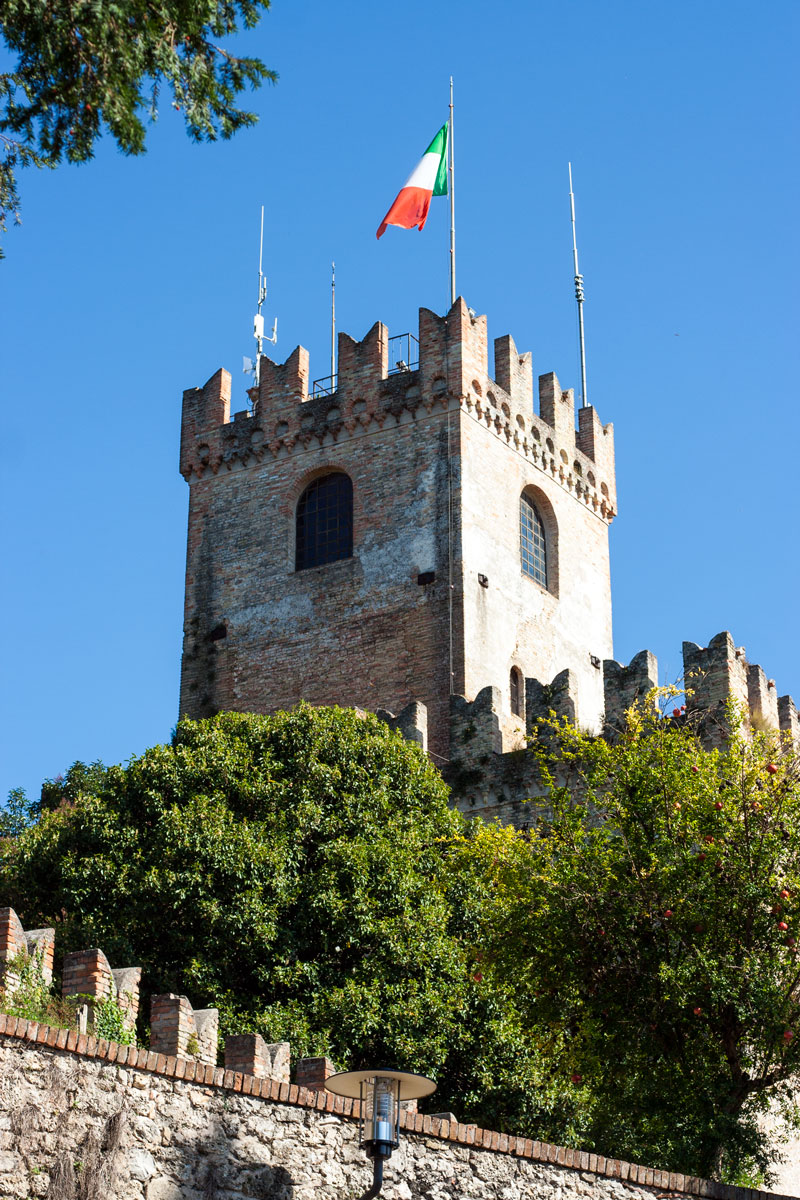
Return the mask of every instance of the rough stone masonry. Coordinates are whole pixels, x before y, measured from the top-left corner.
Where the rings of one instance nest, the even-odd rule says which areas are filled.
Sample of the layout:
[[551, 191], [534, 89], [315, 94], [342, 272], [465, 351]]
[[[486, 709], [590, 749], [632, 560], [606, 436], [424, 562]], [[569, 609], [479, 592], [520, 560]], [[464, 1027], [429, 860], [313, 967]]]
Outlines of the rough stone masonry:
[[[81, 1053], [60, 1049], [77, 1035], [0, 1016], [0, 1200], [213, 1200], [357, 1200], [371, 1183], [371, 1168], [358, 1146], [352, 1101], [268, 1079], [260, 1079], [83, 1037], [78, 1043]], [[649, 1200], [696, 1195], [728, 1200], [777, 1200], [775, 1195], [716, 1184], [411, 1113], [405, 1115], [401, 1146], [389, 1162], [383, 1194], [387, 1200]]]

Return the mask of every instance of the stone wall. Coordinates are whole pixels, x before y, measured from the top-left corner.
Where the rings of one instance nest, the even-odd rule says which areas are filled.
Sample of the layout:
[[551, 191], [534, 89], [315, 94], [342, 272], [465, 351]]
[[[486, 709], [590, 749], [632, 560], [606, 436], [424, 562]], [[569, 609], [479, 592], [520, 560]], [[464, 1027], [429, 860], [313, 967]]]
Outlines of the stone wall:
[[[371, 1170], [357, 1143], [357, 1103], [327, 1093], [213, 1068], [0, 1016], [0, 1200], [80, 1200], [356, 1200], [371, 1183]], [[725, 1186], [417, 1114], [406, 1113], [400, 1150], [390, 1159], [382, 1195], [391, 1200], [637, 1200], [694, 1195], [730, 1200], [776, 1200], [776, 1195]]]

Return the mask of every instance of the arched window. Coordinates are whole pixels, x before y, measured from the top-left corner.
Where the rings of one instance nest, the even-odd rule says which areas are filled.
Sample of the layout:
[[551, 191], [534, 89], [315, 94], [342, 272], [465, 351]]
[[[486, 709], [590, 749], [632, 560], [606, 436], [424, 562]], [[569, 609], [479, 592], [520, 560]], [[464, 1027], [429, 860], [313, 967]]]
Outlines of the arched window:
[[547, 557], [547, 550], [544, 523], [535, 505], [526, 493], [522, 493], [520, 500], [520, 533], [522, 570], [544, 587], [548, 588]]
[[305, 489], [298, 502], [296, 512], [296, 543], [295, 570], [300, 570], [351, 557], [353, 518], [352, 483], [349, 477], [341, 472], [335, 472], [316, 478]]
[[512, 714], [521, 717], [524, 715], [523, 708], [523, 678], [519, 667], [513, 666], [510, 672], [510, 705]]

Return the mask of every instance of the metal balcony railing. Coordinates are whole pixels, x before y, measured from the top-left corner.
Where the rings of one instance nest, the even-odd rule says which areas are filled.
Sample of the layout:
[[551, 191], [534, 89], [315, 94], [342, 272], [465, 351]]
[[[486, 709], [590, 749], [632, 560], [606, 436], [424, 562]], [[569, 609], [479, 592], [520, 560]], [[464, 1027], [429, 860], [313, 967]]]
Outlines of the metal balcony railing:
[[416, 370], [419, 366], [419, 342], [417, 337], [410, 333], [405, 333], [401, 335], [396, 335], [388, 339], [389, 359], [389, 366], [388, 371], [389, 375]]
[[313, 381], [310, 396], [313, 399], [322, 396], [329, 396], [334, 394], [337, 388], [338, 375], [333, 375]]
[[[388, 338], [388, 374], [393, 375], [417, 370], [419, 366], [419, 342], [417, 337], [410, 333], [399, 334]], [[331, 375], [313, 381], [311, 385], [310, 398], [334, 395], [338, 386], [338, 375]]]

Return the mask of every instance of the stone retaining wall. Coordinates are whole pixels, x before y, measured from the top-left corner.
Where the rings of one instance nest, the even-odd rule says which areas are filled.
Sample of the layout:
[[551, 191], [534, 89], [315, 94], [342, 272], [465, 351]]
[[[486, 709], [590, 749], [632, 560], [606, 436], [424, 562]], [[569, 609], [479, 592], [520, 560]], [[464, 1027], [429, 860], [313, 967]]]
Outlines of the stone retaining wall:
[[[371, 1169], [357, 1143], [357, 1102], [270, 1079], [262, 1079], [0, 1015], [0, 1200], [244, 1200], [357, 1200], [371, 1183]], [[775, 1195], [716, 1184], [417, 1114], [406, 1113], [401, 1147], [388, 1164], [385, 1200], [578, 1200], [638, 1200], [695, 1195], [730, 1200], [777, 1200]]]

